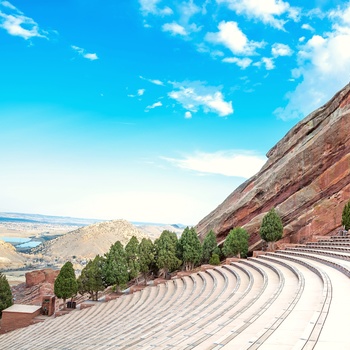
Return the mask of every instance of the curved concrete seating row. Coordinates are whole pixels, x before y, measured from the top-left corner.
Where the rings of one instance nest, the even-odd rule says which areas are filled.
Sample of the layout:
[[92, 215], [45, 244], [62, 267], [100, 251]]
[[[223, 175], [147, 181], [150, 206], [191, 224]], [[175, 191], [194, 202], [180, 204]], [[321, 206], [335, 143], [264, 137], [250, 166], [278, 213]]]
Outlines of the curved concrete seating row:
[[[285, 271], [283, 272], [278, 268], [269, 264], [259, 264], [257, 260], [249, 260], [249, 265], [253, 264], [262, 268], [268, 277], [267, 289], [257, 297], [253, 302], [246, 305], [242, 313], [233, 319], [229, 329], [226, 328], [225, 333], [222, 337], [218, 339], [209, 347], [204, 347], [210, 349], [218, 349], [222, 348], [227, 349], [231, 349], [237, 346], [242, 349], [253, 340], [261, 329], [264, 329], [265, 326], [275, 314], [271, 306], [276, 304], [278, 309], [284, 308], [291, 292], [293, 292], [292, 285], [286, 288], [285, 279]], [[292, 284], [298, 285], [296, 277]]]
[[323, 270], [329, 277], [332, 288], [332, 297], [326, 318], [318, 337], [313, 345], [306, 348], [323, 349], [327, 349], [331, 348], [340, 349], [350, 349], [350, 340], [348, 336], [348, 326], [343, 315], [348, 315], [350, 312], [350, 302], [348, 296], [350, 287], [349, 274], [349, 268], [343, 265], [349, 265], [348, 261], [344, 261], [343, 264], [339, 264], [340, 259], [338, 258], [327, 257], [321, 256], [316, 253], [312, 253], [287, 251], [279, 251], [278, 254], [285, 256], [290, 256], [298, 258], [300, 261], [309, 262]]
[[[170, 346], [170, 343], [182, 336], [187, 336], [184, 332], [188, 333], [188, 323], [196, 319], [198, 313], [204, 319], [208, 313], [212, 310], [219, 298], [225, 294], [229, 287], [229, 278], [218, 269], [213, 270], [207, 270], [206, 273], [211, 275], [215, 282], [213, 292], [207, 298], [203, 299], [200, 296], [196, 296], [196, 300], [192, 303], [190, 307], [175, 313], [171, 322], [165, 321], [163, 329], [154, 338], [151, 346]], [[236, 283], [232, 279], [230, 283]], [[204, 311], [200, 312], [200, 310], [206, 310]]]
[[[135, 336], [140, 330], [146, 333], [148, 327], [154, 327], [154, 324], [150, 326], [151, 320], [158, 320], [159, 315], [159, 311], [166, 310], [169, 303], [173, 300], [177, 301], [180, 295], [187, 295], [192, 292], [193, 287], [195, 285], [191, 279], [183, 278], [182, 280], [170, 281], [165, 284], [158, 286], [165, 291], [159, 294], [153, 299], [151, 303], [147, 303], [145, 308], [142, 313], [139, 314], [136, 310], [128, 315], [126, 322], [124, 322], [124, 317], [110, 320], [102, 330], [101, 327], [97, 328], [94, 337], [96, 343], [101, 342], [101, 339], [108, 337], [113, 333], [113, 337], [118, 336], [118, 346], [122, 346], [122, 344], [126, 342], [130, 344]], [[176, 288], [181, 282], [181, 288]], [[181, 294], [175, 294], [178, 290]], [[175, 287], [170, 290], [169, 286]], [[139, 322], [134, 322], [136, 318]], [[153, 316], [158, 315], [157, 318]]]
[[[332, 287], [328, 275], [321, 269], [316, 267], [312, 264], [292, 257], [278, 254], [268, 254], [268, 257], [261, 257], [265, 259], [271, 258], [279, 263], [288, 264], [288, 266], [297, 268], [302, 272], [303, 276], [302, 280], [304, 285], [302, 292], [298, 295], [293, 306], [289, 311], [287, 316], [274, 331], [270, 338], [264, 341], [262, 348], [267, 348], [279, 343], [281, 347], [286, 346], [290, 348], [294, 346], [297, 348], [312, 348], [322, 328], [327, 315], [332, 296]], [[290, 329], [294, 329], [291, 334]], [[287, 259], [288, 262], [282, 261]]]
[[181, 277], [156, 286], [149, 286], [142, 290], [108, 302], [97, 302], [93, 307], [81, 310], [74, 310], [67, 315], [5, 334], [0, 336], [0, 349], [84, 350], [97, 349], [194, 349], [199, 350], [206, 349], [310, 349], [323, 350], [332, 347], [339, 349], [350, 349], [350, 341], [347, 336], [347, 322], [339, 322], [339, 315], [350, 313], [350, 301], [348, 294], [350, 287], [350, 237], [335, 237], [268, 254]]

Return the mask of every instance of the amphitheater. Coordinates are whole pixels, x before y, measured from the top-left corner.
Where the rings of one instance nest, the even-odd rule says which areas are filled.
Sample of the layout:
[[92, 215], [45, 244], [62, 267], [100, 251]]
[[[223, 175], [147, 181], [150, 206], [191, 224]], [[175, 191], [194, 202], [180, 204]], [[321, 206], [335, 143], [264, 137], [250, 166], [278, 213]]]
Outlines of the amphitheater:
[[150, 286], [138, 292], [107, 302], [100, 302], [96, 306], [81, 310], [75, 310], [67, 315], [42, 322], [0, 336], [0, 349], [178, 349], [267, 349], [271, 350], [298, 349], [350, 349], [349, 321], [350, 309], [350, 236], [335, 236], [321, 239], [316, 242], [289, 248], [232, 263], [206, 269], [181, 278], [175, 278], [157, 286]]

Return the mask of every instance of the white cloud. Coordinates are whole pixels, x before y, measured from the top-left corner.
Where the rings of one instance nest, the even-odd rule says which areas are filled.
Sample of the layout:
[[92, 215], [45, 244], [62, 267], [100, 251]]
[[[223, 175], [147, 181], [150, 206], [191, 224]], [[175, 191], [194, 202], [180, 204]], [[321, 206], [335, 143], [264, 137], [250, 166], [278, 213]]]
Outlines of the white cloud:
[[251, 65], [252, 61], [250, 58], [244, 57], [246, 58], [228, 57], [230, 58], [225, 58], [221, 61], [228, 63], [233, 63], [237, 65], [239, 67], [243, 69], [245, 69]]
[[217, 174], [233, 177], [238, 177], [249, 178], [259, 171], [266, 161], [266, 157], [249, 151], [231, 150], [229, 151], [220, 151], [212, 153], [206, 153], [200, 152], [187, 156], [182, 159], [178, 159], [163, 157], [161, 158], [180, 168], [195, 171], [200, 173]]
[[97, 60], [98, 58], [97, 54], [95, 53], [87, 53], [82, 56], [85, 58], [91, 60]]
[[272, 58], [263, 57], [262, 59], [262, 63], [266, 65], [265, 66], [266, 70], [273, 70], [275, 67], [274, 63]]
[[85, 58], [92, 61], [97, 60], [99, 59], [96, 53], [86, 53], [86, 50], [77, 46], [71, 45], [71, 48], [75, 51], [80, 55]]
[[11, 13], [6, 13], [1, 10], [0, 11], [0, 27], [6, 30], [10, 35], [22, 37], [26, 40], [30, 39], [34, 37], [47, 38], [48, 33], [40, 29], [37, 23], [31, 18], [27, 17], [20, 11], [8, 1], [1, 1], [0, 5], [6, 8], [6, 12], [10, 10]]
[[272, 70], [276, 67], [275, 66], [274, 62], [272, 58], [263, 57], [260, 61], [254, 63], [253, 65], [258, 67], [262, 67], [264, 65], [266, 70]]
[[218, 26], [219, 32], [213, 33], [207, 33], [204, 39], [210, 42], [216, 44], [221, 44], [223, 45], [232, 51], [232, 53], [240, 55], [251, 55], [255, 54], [255, 50], [263, 46], [264, 44], [263, 42], [259, 42], [249, 41], [247, 37], [239, 28], [237, 22], [229, 21], [230, 22], [221, 21]]
[[187, 119], [191, 119], [192, 117], [192, 113], [190, 111], [186, 111], [185, 114], [185, 118]]
[[145, 92], [145, 89], [138, 89], [137, 92], [137, 94], [133, 95], [135, 94], [130, 94], [126, 96], [131, 97], [133, 97], [131, 98], [143, 96]]
[[293, 7], [291, 7], [289, 3], [281, 0], [216, 0], [218, 4], [226, 4], [230, 9], [234, 11], [239, 15], [245, 15], [249, 18], [257, 19], [278, 29], [283, 29], [287, 20], [279, 18], [283, 15], [285, 15], [292, 20], [297, 21], [298, 20], [300, 9]]
[[298, 68], [293, 71], [293, 78], [299, 78], [301, 81], [294, 91], [289, 92], [286, 96], [289, 99], [286, 107], [276, 109], [275, 114], [282, 119], [302, 118], [329, 100], [335, 92], [336, 92], [349, 82], [350, 62], [350, 2], [347, 6], [331, 13], [332, 29], [321, 36], [316, 34], [304, 44], [298, 54]]
[[291, 56], [293, 53], [292, 49], [287, 45], [286, 44], [278, 43], [274, 43], [272, 46], [272, 48], [271, 52], [274, 57], [285, 56]]
[[145, 80], [153, 84], [161, 86], [164, 86], [164, 83], [161, 81], [157, 79], [148, 79], [142, 76], [139, 76], [140, 79]]
[[178, 35], [185, 36], [188, 34], [183, 26], [180, 25], [175, 22], [171, 22], [173, 23], [166, 23], [162, 26], [162, 30], [166, 32], [170, 32], [173, 35]]
[[19, 12], [16, 7], [9, 2], [7, 1], [1, 1], [0, 5], [5, 6], [3, 7], [7, 7], [13, 10], [15, 10]]
[[302, 29], [314, 32], [316, 30], [309, 24], [303, 24], [301, 27]]
[[167, 6], [161, 8], [157, 5], [162, 1], [160, 0], [139, 0], [140, 5], [141, 7], [141, 11], [145, 16], [149, 14], [158, 15], [163, 16], [170, 15], [173, 13], [172, 9]]
[[187, 34], [187, 35], [193, 32], [199, 32], [202, 28], [202, 26], [198, 26], [195, 22], [190, 23], [191, 20], [193, 16], [201, 12], [203, 10], [195, 4], [193, 0], [190, 0], [186, 2], [184, 1], [176, 7], [179, 13], [179, 18], [178, 22], [184, 29], [184, 30]]
[[193, 1], [194, 0], [189, 0], [188, 2], [184, 2], [179, 6], [179, 10], [181, 14], [181, 21], [184, 22], [188, 23], [188, 22], [192, 16], [200, 12], [201, 10], [201, 8], [196, 5]]
[[223, 95], [220, 90], [222, 88], [207, 86], [200, 82], [186, 82], [182, 83], [172, 83], [176, 89], [167, 94], [171, 98], [175, 100], [179, 103], [186, 109], [190, 111], [196, 113], [201, 107], [205, 113], [211, 112], [216, 113], [220, 116], [226, 116], [233, 113], [232, 101], [226, 102]]
[[160, 101], [153, 103], [153, 104], [146, 107], [145, 111], [147, 112], [151, 109], [153, 109], [157, 107], [161, 107], [163, 105], [161, 101]]

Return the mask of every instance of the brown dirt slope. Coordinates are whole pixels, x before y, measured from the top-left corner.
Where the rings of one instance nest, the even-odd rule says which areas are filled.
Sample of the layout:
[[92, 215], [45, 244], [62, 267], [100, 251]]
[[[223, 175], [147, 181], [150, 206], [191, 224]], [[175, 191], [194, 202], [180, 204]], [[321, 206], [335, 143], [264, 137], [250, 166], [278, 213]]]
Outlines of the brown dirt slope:
[[78, 258], [83, 258], [92, 259], [98, 254], [102, 255], [107, 252], [112, 244], [119, 240], [124, 246], [129, 241], [132, 236], [136, 236], [140, 240], [147, 236], [130, 223], [124, 220], [115, 220], [95, 224], [78, 229], [58, 238], [46, 243], [37, 250], [38, 253], [49, 256], [62, 258], [66, 260], [70, 259], [74, 256]]
[[4, 269], [13, 268], [20, 268], [24, 266], [24, 263], [25, 259], [21, 254], [17, 253], [15, 249], [12, 245], [1, 240], [0, 241], [0, 270]]
[[323, 236], [335, 232], [341, 227], [341, 215], [344, 205], [350, 198], [350, 83], [327, 103], [301, 121], [286, 134], [267, 154], [268, 160], [259, 172], [236, 189], [224, 202], [198, 223], [197, 230], [202, 239], [212, 228], [216, 234], [219, 242], [223, 242], [231, 228], [238, 226], [244, 226], [250, 234], [250, 249], [257, 248], [261, 242], [258, 234], [262, 218], [270, 208], [275, 207], [280, 214], [284, 225], [284, 237], [281, 243], [302, 243], [307, 240], [311, 240], [313, 235]]

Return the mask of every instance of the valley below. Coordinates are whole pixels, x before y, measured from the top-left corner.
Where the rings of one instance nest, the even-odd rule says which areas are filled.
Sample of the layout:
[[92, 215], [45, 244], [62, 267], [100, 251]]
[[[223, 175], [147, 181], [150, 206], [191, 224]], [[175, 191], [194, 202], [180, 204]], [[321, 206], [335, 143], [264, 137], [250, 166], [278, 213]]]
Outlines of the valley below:
[[0, 271], [4, 273], [12, 286], [25, 282], [25, 274], [30, 271], [48, 268], [59, 269], [67, 260], [71, 261], [78, 275], [89, 260], [98, 254], [103, 255], [115, 241], [119, 240], [125, 245], [132, 235], [136, 235], [139, 240], [146, 236], [154, 240], [161, 235], [162, 230], [170, 230], [180, 235], [183, 229], [183, 225], [173, 225], [146, 223], [130, 223], [124, 220], [105, 221], [89, 219], [81, 219], [30, 214], [10, 213], [0, 213]]

